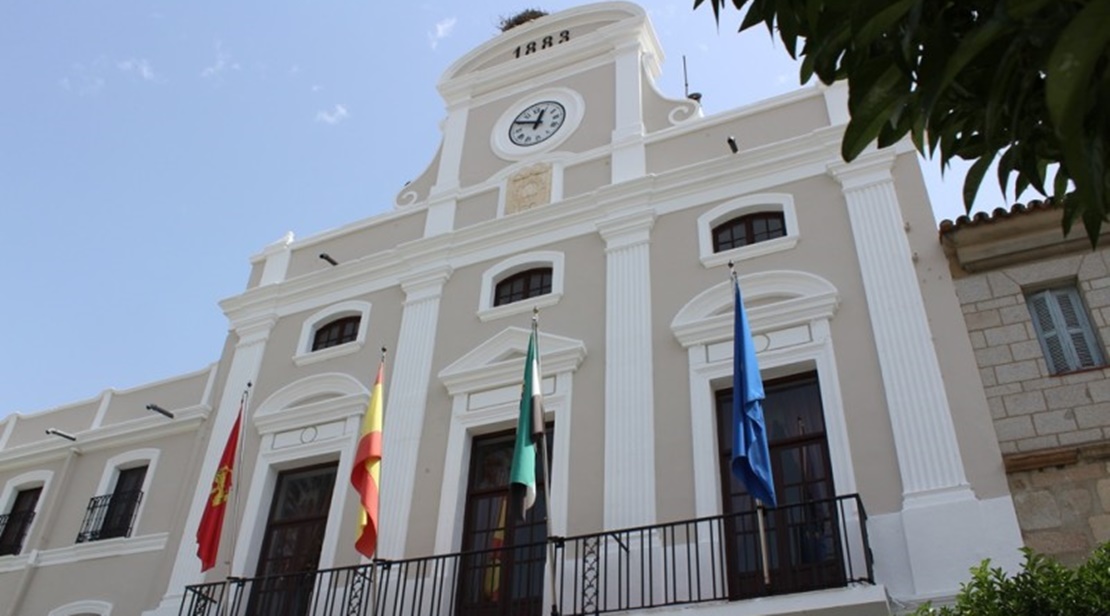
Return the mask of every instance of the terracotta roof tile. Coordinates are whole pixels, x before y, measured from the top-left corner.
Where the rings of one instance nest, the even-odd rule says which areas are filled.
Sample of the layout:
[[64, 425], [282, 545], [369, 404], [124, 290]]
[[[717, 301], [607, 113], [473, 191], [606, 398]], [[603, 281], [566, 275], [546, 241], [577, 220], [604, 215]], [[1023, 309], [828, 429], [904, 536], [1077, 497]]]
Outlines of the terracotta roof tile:
[[1049, 210], [1059, 207], [1057, 202], [1050, 198], [1043, 200], [1032, 200], [1027, 203], [1016, 203], [1008, 209], [1000, 207], [994, 209], [989, 215], [985, 212], [976, 212], [970, 216], [966, 215], [960, 216], [954, 221], [947, 219], [942, 221], [939, 226], [939, 233], [942, 235], [948, 232], [964, 228], [990, 224], [998, 221], [1033, 212]]

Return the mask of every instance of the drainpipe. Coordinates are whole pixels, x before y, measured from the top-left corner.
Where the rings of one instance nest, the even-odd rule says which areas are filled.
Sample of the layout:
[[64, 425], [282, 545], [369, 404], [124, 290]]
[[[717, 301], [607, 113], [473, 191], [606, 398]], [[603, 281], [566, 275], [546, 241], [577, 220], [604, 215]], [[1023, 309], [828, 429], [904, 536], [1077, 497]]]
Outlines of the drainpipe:
[[48, 502], [42, 508], [46, 514], [43, 520], [39, 537], [34, 548], [30, 553], [28, 563], [24, 569], [9, 605], [7, 616], [15, 616], [21, 613], [19, 609], [36, 571], [39, 553], [45, 549], [48, 540], [59, 508], [58, 504], [62, 495], [67, 493], [71, 467], [74, 459], [82, 453], [77, 447], [71, 447], [63, 463], [57, 482], [52, 482], [57, 487], [52, 487]]

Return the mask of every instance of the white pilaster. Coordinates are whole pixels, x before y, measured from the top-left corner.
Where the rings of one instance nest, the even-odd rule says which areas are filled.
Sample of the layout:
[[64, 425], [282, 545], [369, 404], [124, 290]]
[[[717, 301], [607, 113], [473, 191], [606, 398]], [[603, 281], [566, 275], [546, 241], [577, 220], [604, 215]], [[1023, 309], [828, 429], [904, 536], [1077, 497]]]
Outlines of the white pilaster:
[[[145, 612], [147, 616], [176, 615], [186, 586], [203, 582], [194, 534], [199, 525], [211, 487], [211, 479], [214, 475], [229, 434], [237, 416], [243, 389], [257, 378], [268, 339], [277, 317], [267, 315], [234, 325], [239, 340], [235, 347], [219, 405], [209, 419], [212, 425], [204, 452], [198, 477], [184, 527], [185, 533], [179, 544], [168, 586], [161, 602], [156, 610]], [[229, 557], [231, 548], [226, 541], [220, 546], [219, 563]], [[234, 521], [226, 521], [225, 530], [234, 527]]]
[[294, 239], [294, 234], [290, 231], [281, 239], [267, 246], [263, 251], [261, 256], [264, 260], [263, 271], [258, 286], [264, 286], [284, 282], [291, 258], [291, 245]]
[[603, 220], [597, 227], [606, 244], [606, 315], [604, 495], [604, 529], [613, 529], [654, 523], [656, 507], [655, 480], [655, 460], [650, 265], [650, 235], [655, 215], [648, 211]]
[[427, 402], [442, 290], [451, 273], [449, 266], [418, 273], [403, 280], [401, 284], [406, 296], [396, 351], [393, 357], [389, 387], [387, 391], [383, 433], [383, 477], [388, 476], [391, 480], [382, 484], [381, 531], [379, 535], [378, 556], [395, 560], [403, 557], [415, 480], [417, 475], [417, 458]]
[[968, 484], [939, 364], [891, 172], [897, 154], [889, 149], [867, 153], [852, 165], [830, 164], [830, 173], [841, 183], [850, 218], [890, 418], [905, 500], [899, 517], [904, 547], [875, 545], [880, 553], [906, 554], [913, 594], [921, 598], [954, 595], [969, 568], [986, 558], [1009, 567], [1015, 560], [1022, 542], [1010, 497], [980, 501]]
[[611, 178], [614, 184], [642, 177], [646, 172], [646, 156], [643, 138], [644, 132], [642, 101], [643, 77], [641, 67], [641, 48], [638, 40], [618, 49], [615, 65], [615, 112], [616, 122], [612, 137], [613, 144]]
[[944, 383], [932, 338], [891, 173], [895, 152], [885, 150], [866, 155], [852, 165], [835, 165], [830, 171], [841, 184], [847, 204], [852, 229], [893, 429], [905, 495], [965, 486], [967, 482], [957, 443]]
[[451, 105], [443, 125], [443, 141], [437, 173], [436, 182], [431, 189], [428, 201], [428, 212], [425, 222], [425, 237], [449, 232], [453, 229], [455, 212], [457, 204], [456, 194], [459, 187], [459, 178], [465, 142], [465, 134], [468, 117], [468, 99]]

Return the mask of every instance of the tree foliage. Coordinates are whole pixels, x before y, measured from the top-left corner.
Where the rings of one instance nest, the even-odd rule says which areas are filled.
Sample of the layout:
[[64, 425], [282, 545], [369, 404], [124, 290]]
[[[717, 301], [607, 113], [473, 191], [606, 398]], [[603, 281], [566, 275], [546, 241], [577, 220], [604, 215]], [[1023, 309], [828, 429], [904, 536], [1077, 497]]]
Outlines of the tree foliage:
[[990, 568], [988, 560], [973, 568], [971, 580], [963, 585], [954, 605], [937, 609], [927, 604], [914, 611], [914, 616], [1103, 616], [1110, 614], [1110, 542], [1096, 549], [1089, 559], [1077, 569], [1070, 569], [1027, 548], [1023, 550], [1025, 557], [1022, 571], [1012, 577], [1007, 576], [1000, 568]]
[[[970, 211], [976, 193], [992, 161], [998, 160], [998, 180], [1004, 192], [1012, 179], [1017, 195], [1030, 187], [1064, 202], [1064, 230], [1081, 218], [1093, 245], [1110, 210], [1110, 174], [1107, 167], [1110, 145], [1110, 0], [730, 0], [743, 14], [740, 31], [762, 24], [779, 37], [792, 58], [801, 59], [801, 82], [808, 82], [814, 75], [826, 84], [848, 80], [850, 120], [842, 142], [842, 157], [850, 162], [874, 141], [885, 147], [909, 135], [920, 153], [938, 156], [943, 169], [955, 158], [972, 161], [963, 189], [965, 207]], [[729, 0], [708, 0], [718, 21]], [[694, 0], [694, 8], [708, 2]]]

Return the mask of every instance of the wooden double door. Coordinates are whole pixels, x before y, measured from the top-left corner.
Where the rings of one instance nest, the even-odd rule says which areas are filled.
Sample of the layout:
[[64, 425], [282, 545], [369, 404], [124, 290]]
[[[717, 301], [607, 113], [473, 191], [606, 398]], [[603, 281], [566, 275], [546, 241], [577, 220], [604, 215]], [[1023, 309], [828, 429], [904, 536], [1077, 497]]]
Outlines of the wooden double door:
[[336, 477], [337, 463], [330, 463], [281, 472], [278, 476], [255, 577], [249, 590], [247, 614], [254, 616], [302, 616], [310, 612], [315, 578], [318, 567]]
[[[730, 596], [735, 599], [770, 594], [780, 594], [840, 586], [846, 582], [842, 555], [841, 514], [835, 493], [817, 373], [807, 374], [766, 382], [763, 409], [768, 438], [778, 509], [764, 509], [762, 538], [755, 501], [730, 470], [732, 434], [732, 389], [717, 391], [718, 444], [724, 513], [729, 514], [724, 521], [728, 561]], [[762, 551], [766, 545], [769, 575], [764, 575]]]

